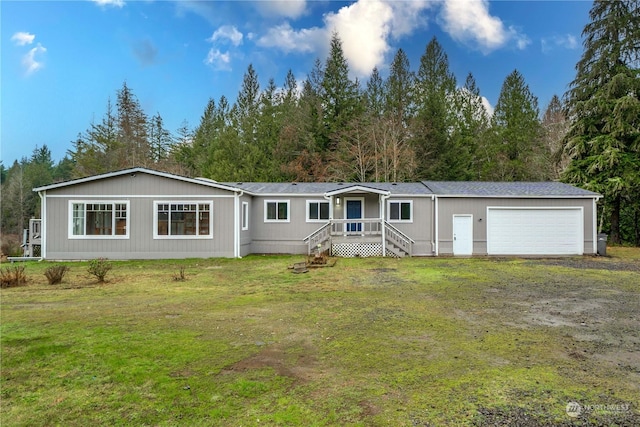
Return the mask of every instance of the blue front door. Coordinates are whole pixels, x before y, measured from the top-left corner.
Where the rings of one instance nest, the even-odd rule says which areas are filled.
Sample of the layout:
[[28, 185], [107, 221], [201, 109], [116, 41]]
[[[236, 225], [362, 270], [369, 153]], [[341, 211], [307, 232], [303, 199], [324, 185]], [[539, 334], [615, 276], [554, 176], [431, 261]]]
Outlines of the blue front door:
[[[346, 219], [362, 219], [362, 204], [361, 200], [346, 200]], [[362, 223], [358, 222], [352, 223], [347, 223], [347, 232], [362, 232]]]

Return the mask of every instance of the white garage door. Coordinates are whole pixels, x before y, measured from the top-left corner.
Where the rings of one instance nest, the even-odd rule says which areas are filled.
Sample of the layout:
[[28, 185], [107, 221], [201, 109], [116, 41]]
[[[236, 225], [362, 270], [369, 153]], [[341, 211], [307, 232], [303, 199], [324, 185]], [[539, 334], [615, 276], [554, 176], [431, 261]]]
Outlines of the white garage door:
[[575, 255], [583, 254], [583, 213], [581, 208], [509, 208], [489, 207], [487, 214], [487, 250], [489, 255]]

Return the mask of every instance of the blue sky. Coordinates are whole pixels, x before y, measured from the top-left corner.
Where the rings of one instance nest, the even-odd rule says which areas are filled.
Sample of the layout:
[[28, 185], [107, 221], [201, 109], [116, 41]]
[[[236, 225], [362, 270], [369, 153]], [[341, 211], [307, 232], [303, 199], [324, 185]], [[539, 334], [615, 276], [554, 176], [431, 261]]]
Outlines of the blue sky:
[[386, 78], [389, 63], [398, 48], [404, 48], [415, 71], [429, 40], [435, 36], [448, 54], [450, 66], [461, 85], [470, 71], [491, 107], [496, 104], [504, 78], [516, 68], [522, 73], [543, 110], [554, 94], [563, 95], [575, 74], [574, 68], [582, 52], [581, 31], [588, 22], [589, 1], [384, 0], [361, 0], [354, 2], [288, 0], [236, 1], [138, 1], [116, 0], [75, 1], [0, 1], [1, 92], [0, 96], [1, 158], [6, 168], [22, 156], [30, 156], [36, 146], [48, 145], [56, 161], [62, 158], [78, 134], [103, 117], [108, 99], [115, 100], [115, 93], [126, 80], [149, 117], [159, 112], [172, 133], [186, 120], [192, 128], [198, 124], [208, 99], [224, 95], [235, 101], [244, 73], [250, 63], [256, 70], [263, 88], [272, 76], [279, 86], [290, 68], [298, 80], [303, 81], [317, 58], [326, 59], [331, 34], [335, 31], [340, 35], [353, 77], [365, 82], [375, 65]]

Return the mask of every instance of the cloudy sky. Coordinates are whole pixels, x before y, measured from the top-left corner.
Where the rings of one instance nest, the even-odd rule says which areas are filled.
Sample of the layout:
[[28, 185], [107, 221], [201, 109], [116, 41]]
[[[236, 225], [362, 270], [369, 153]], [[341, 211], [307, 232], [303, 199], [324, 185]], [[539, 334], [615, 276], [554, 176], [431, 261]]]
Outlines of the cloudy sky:
[[325, 61], [332, 32], [339, 33], [352, 75], [365, 82], [376, 65], [386, 77], [390, 61], [399, 47], [405, 50], [415, 71], [427, 44], [435, 35], [449, 56], [450, 66], [461, 85], [471, 71], [488, 103], [495, 106], [504, 78], [516, 68], [522, 73], [543, 109], [554, 94], [563, 95], [574, 76], [574, 67], [582, 52], [580, 33], [588, 21], [589, 1], [395, 0], [361, 0], [354, 2], [290, 0], [234, 1], [104, 0], [82, 1], [5, 1], [0, 2], [1, 90], [0, 94], [1, 160], [6, 167], [45, 143], [51, 150], [55, 161], [62, 158], [79, 132], [86, 130], [92, 121], [99, 122], [105, 113], [107, 101], [126, 81], [150, 116], [160, 112], [168, 129], [174, 132], [185, 120], [195, 128], [209, 98], [217, 99], [222, 95], [235, 99], [248, 64], [253, 64], [264, 87], [270, 77], [280, 86], [289, 68], [301, 82], [310, 71], [316, 58]]

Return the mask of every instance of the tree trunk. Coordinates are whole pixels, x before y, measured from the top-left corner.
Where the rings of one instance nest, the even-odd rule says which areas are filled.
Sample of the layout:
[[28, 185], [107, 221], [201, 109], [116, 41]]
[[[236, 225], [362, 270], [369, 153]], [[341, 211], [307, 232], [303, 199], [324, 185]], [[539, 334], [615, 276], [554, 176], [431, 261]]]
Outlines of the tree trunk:
[[611, 214], [610, 221], [610, 227], [611, 227], [609, 239], [611, 243], [616, 244], [621, 244], [620, 231], [620, 216], [621, 202], [621, 198], [618, 194], [613, 201]]

